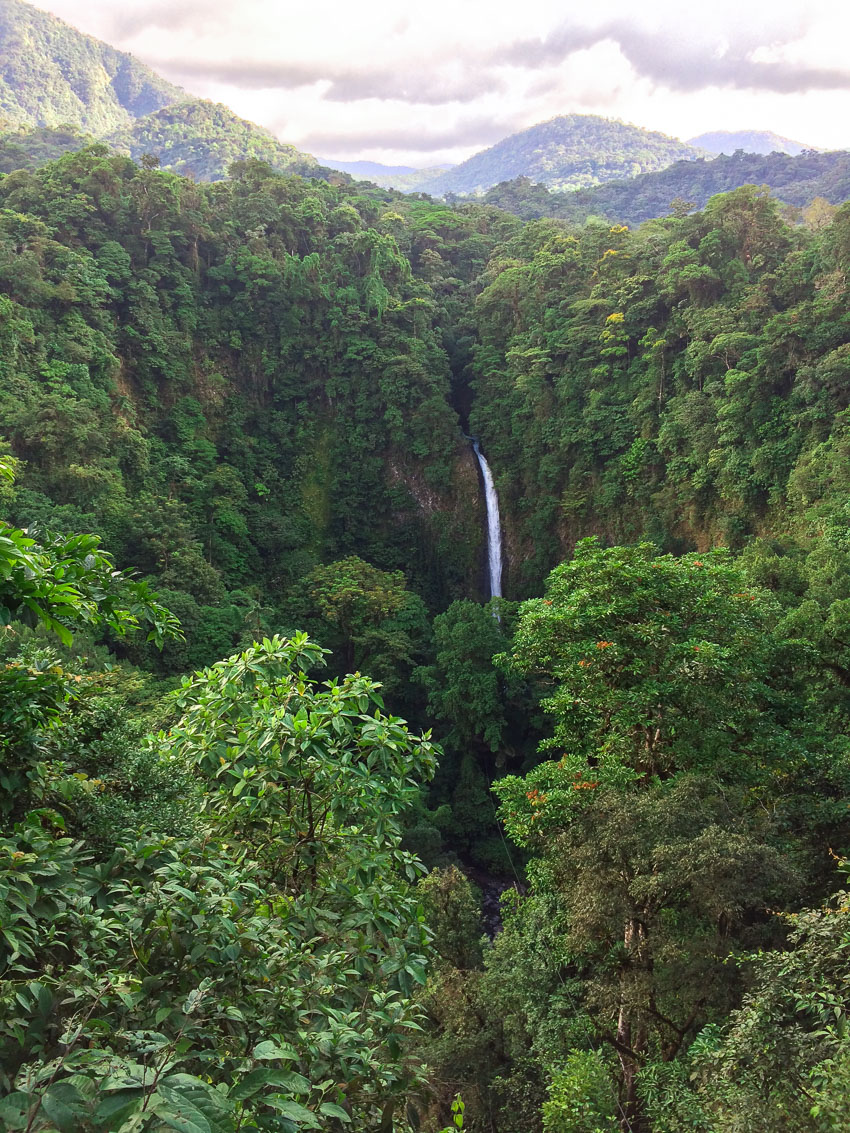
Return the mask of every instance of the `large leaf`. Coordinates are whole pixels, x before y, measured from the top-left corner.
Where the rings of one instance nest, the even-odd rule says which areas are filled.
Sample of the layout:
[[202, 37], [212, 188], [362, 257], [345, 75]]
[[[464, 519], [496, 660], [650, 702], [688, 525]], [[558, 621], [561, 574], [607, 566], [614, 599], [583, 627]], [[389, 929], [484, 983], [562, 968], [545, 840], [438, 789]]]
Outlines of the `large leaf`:
[[309, 1094], [311, 1087], [310, 1082], [301, 1075], [294, 1072], [268, 1067], [260, 1067], [251, 1072], [242, 1079], [231, 1090], [228, 1097], [239, 1102], [258, 1093], [265, 1085], [272, 1085], [299, 1094]]
[[234, 1127], [232, 1103], [228, 1097], [197, 1077], [188, 1074], [176, 1073], [168, 1076], [160, 1082], [158, 1091], [177, 1110], [195, 1120], [202, 1119], [206, 1121], [212, 1133], [228, 1133]]
[[286, 1117], [297, 1123], [301, 1127], [312, 1129], [321, 1129], [321, 1124], [315, 1114], [310, 1110], [295, 1102], [274, 1095], [263, 1099], [264, 1102]]
[[264, 1040], [255, 1047], [252, 1052], [252, 1058], [259, 1061], [265, 1061], [281, 1059], [285, 1059], [292, 1060], [295, 1056], [295, 1052], [293, 1048], [289, 1047], [283, 1047], [271, 1040]]

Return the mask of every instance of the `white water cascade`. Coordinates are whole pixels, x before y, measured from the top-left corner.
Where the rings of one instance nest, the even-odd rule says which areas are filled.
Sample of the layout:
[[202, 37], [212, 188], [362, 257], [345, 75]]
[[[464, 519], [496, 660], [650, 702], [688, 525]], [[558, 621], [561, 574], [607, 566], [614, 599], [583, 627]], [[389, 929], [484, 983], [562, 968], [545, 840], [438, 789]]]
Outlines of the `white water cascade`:
[[502, 559], [502, 544], [498, 497], [490, 467], [480, 450], [477, 440], [473, 440], [472, 445], [482, 473], [485, 489], [488, 543], [488, 559], [490, 590], [490, 597], [501, 597]]

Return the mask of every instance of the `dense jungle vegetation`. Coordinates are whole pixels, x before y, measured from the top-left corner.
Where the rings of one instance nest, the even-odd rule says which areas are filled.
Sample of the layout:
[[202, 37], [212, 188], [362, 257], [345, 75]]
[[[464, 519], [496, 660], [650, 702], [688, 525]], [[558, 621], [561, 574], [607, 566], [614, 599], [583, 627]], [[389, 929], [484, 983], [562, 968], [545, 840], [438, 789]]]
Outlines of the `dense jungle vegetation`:
[[[448, 205], [367, 186], [281, 175], [257, 160], [235, 163], [228, 180], [203, 185], [94, 146], [0, 178], [0, 625], [0, 1129], [33, 1133], [330, 1129], [523, 1133], [834, 1131], [847, 1128], [850, 902], [843, 877], [850, 833], [850, 524], [848, 472], [850, 206], [791, 218], [766, 191], [750, 185], [642, 227], [519, 218], [483, 202]], [[465, 431], [477, 435], [497, 478], [506, 538], [506, 601], [485, 601], [483, 496]]]
[[795, 208], [789, 211], [792, 218], [799, 219], [798, 209], [823, 208], [824, 203], [835, 206], [847, 200], [850, 193], [850, 154], [844, 151], [821, 153], [809, 151], [793, 156], [782, 153], [763, 154], [738, 151], [731, 155], [721, 155], [710, 160], [677, 161], [665, 168], [567, 193], [550, 191], [542, 180], [519, 175], [492, 188], [482, 197], [484, 203], [494, 204], [526, 219], [558, 217], [574, 224], [583, 224], [591, 217], [607, 219], [611, 222], [633, 225], [677, 211], [683, 213], [705, 206], [712, 196], [750, 184], [765, 186], [783, 202]]

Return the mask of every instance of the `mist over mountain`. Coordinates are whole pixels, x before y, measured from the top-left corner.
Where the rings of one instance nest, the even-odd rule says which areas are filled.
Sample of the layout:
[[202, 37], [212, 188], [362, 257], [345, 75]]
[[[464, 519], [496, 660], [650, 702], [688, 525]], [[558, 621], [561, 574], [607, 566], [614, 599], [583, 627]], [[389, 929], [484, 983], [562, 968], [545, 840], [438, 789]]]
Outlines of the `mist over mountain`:
[[402, 165], [394, 166], [366, 160], [358, 161], [343, 161], [335, 159], [321, 158], [321, 163], [324, 167], [347, 173], [358, 180], [368, 181], [383, 188], [392, 188], [404, 192], [417, 191], [428, 182], [442, 175], [455, 167], [451, 164], [422, 168]]
[[688, 144], [715, 154], [733, 155], [737, 150], [755, 154], [783, 153], [796, 156], [806, 150], [817, 149], [810, 145], [787, 138], [770, 131], [716, 131], [701, 134], [688, 140]]
[[412, 174], [422, 172], [415, 167], [404, 165], [387, 165], [377, 162], [365, 160], [345, 161], [322, 157], [321, 161], [326, 167], [349, 173], [354, 176], [365, 178]]

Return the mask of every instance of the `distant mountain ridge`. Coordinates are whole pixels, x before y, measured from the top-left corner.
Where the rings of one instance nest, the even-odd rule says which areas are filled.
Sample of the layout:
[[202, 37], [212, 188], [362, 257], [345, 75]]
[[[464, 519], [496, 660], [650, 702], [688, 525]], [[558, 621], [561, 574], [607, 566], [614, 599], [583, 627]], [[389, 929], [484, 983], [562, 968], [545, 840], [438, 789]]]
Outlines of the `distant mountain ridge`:
[[[223, 179], [234, 162], [260, 160], [277, 170], [312, 176], [334, 176], [313, 158], [222, 105], [195, 98], [135, 59], [21, 0], [0, 0], [0, 173], [38, 165], [99, 139], [136, 160], [149, 153], [157, 157], [162, 168], [207, 180]], [[717, 132], [704, 134], [686, 143], [659, 133], [595, 115], [562, 115], [519, 131], [457, 165], [422, 169], [363, 161], [328, 161], [332, 170], [388, 188], [434, 194], [476, 195], [491, 191], [522, 200], [519, 207], [529, 208], [529, 189], [502, 189], [520, 177], [560, 193], [574, 189], [583, 194], [597, 185], [622, 182], [610, 198], [604, 194], [566, 201], [562, 214], [542, 197], [539, 207], [559, 215], [578, 215], [588, 208], [609, 216], [610, 209], [625, 211], [630, 218], [655, 210], [672, 185], [682, 186], [681, 195], [703, 202], [708, 191], [719, 192], [741, 174], [740, 165], [707, 172], [705, 151], [798, 154], [809, 147], [768, 131]], [[826, 199], [835, 200], [843, 173], [813, 172], [813, 183], [827, 177]], [[668, 178], [629, 188], [631, 178], [649, 176], [676, 166]], [[783, 179], [787, 174], [776, 167], [769, 172]], [[687, 166], [700, 165], [690, 176]]]
[[415, 167], [404, 165], [393, 166], [367, 160], [345, 161], [322, 157], [321, 162], [327, 167], [348, 173], [354, 176], [370, 177], [375, 176], [384, 177], [388, 176], [414, 174], [422, 171]]
[[437, 195], [448, 193], [478, 194], [503, 181], [522, 175], [558, 191], [572, 190], [665, 167], [679, 160], [693, 160], [701, 155], [695, 148], [663, 134], [598, 116], [573, 114], [556, 117], [509, 136], [491, 147], [474, 155], [447, 173], [418, 185], [421, 190]]
[[817, 148], [777, 134], [771, 131], [717, 131], [702, 134], [688, 140], [688, 144], [714, 154], [724, 154], [730, 156], [740, 149], [747, 153], [766, 155], [773, 152], [797, 155], [808, 150], [816, 150]]
[[383, 188], [390, 188], [405, 192], [417, 191], [427, 183], [456, 167], [451, 164], [422, 168], [406, 166], [393, 166], [371, 161], [342, 161], [334, 159], [322, 158], [320, 163], [329, 168], [347, 173], [356, 179], [371, 182]]

